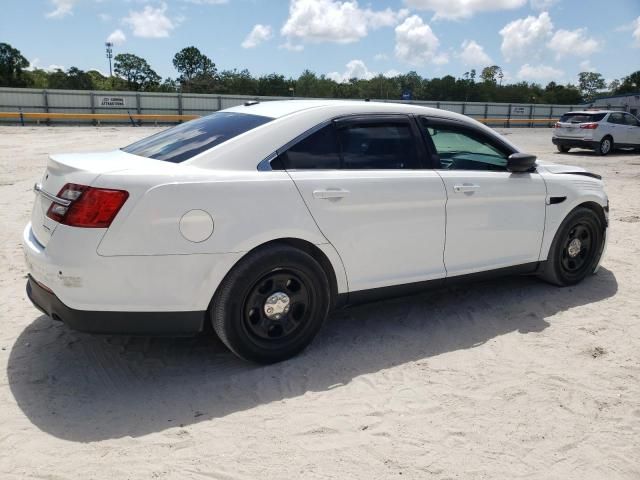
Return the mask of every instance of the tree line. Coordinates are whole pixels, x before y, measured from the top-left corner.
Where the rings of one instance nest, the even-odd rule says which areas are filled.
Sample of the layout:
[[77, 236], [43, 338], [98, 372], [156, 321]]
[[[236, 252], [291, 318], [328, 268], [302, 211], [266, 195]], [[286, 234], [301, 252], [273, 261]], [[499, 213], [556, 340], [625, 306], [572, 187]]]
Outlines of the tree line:
[[522, 81], [502, 85], [503, 73], [499, 65], [487, 66], [478, 73], [474, 68], [458, 78], [448, 75], [438, 78], [424, 78], [414, 71], [392, 77], [379, 75], [369, 79], [352, 78], [345, 82], [339, 82], [306, 69], [297, 79], [274, 73], [255, 77], [247, 70], [218, 70], [212, 60], [193, 46], [186, 47], [174, 55], [173, 64], [179, 75], [175, 78], [161, 78], [144, 58], [126, 52], [114, 56], [114, 76], [108, 77], [95, 70], [84, 71], [76, 67], [50, 71], [30, 67], [30, 63], [17, 49], [6, 43], [0, 43], [0, 87], [24, 87], [54, 89], [95, 90], [120, 90], [166, 92], [232, 94], [264, 96], [285, 96], [331, 98], [364, 98], [397, 99], [410, 97], [415, 100], [524, 103], [577, 104], [590, 101], [600, 94], [620, 94], [636, 92], [640, 89], [640, 70], [621, 79], [606, 83], [602, 75], [596, 72], [580, 72], [577, 84], [562, 85], [550, 81], [545, 87], [535, 82]]

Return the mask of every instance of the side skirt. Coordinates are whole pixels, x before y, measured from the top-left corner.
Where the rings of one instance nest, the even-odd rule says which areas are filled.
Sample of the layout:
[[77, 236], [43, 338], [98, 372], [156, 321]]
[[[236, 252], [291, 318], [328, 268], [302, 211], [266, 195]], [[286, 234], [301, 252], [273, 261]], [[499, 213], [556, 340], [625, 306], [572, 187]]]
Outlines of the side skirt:
[[408, 296], [422, 293], [426, 291], [444, 288], [455, 285], [477, 282], [506, 276], [523, 275], [533, 275], [543, 271], [546, 261], [541, 262], [535, 262], [492, 270], [444, 278], [412, 283], [352, 292], [340, 294], [336, 303], [337, 308], [356, 305], [393, 298]]

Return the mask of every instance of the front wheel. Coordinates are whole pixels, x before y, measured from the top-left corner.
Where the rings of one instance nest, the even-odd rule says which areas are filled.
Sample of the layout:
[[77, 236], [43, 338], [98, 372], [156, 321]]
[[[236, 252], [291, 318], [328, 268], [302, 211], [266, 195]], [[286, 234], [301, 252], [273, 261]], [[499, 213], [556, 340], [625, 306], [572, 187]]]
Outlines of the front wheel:
[[596, 213], [591, 209], [580, 207], [571, 212], [560, 226], [552, 243], [545, 268], [541, 275], [542, 279], [558, 286], [567, 286], [577, 284], [589, 275], [593, 273], [599, 261], [602, 250], [604, 238], [604, 226]]
[[599, 155], [604, 156], [610, 153], [613, 149], [613, 140], [611, 137], [607, 136], [601, 140], [595, 152]]
[[320, 328], [328, 312], [330, 303], [330, 289], [326, 274], [320, 265], [313, 257], [302, 251], [285, 245], [275, 245], [250, 253], [236, 265], [221, 283], [210, 308], [210, 317], [215, 331], [224, 344], [238, 356], [246, 360], [266, 364], [288, 359], [303, 350], [312, 340]]

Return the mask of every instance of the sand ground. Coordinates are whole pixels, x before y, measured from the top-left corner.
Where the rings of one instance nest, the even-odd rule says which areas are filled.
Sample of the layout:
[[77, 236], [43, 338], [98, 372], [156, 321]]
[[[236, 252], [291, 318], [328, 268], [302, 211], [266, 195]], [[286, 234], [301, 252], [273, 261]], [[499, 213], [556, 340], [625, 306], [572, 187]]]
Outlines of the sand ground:
[[231, 356], [214, 338], [172, 339], [92, 336], [73, 332], [41, 315], [26, 299], [21, 236], [33, 203], [32, 185], [41, 175], [49, 153], [109, 149], [156, 131], [152, 128], [110, 127], [2, 127], [0, 132], [0, 478], [92, 479], [185, 478], [204, 479], [323, 478], [544, 479], [640, 479], [640, 154], [619, 153], [603, 158], [587, 152], [556, 154], [547, 128], [502, 130], [517, 144], [547, 160], [584, 166], [604, 176], [611, 201], [610, 243], [601, 271], [577, 287], [559, 289], [527, 277], [496, 280], [338, 312], [331, 317], [311, 347], [297, 359], [267, 367], [248, 365]]

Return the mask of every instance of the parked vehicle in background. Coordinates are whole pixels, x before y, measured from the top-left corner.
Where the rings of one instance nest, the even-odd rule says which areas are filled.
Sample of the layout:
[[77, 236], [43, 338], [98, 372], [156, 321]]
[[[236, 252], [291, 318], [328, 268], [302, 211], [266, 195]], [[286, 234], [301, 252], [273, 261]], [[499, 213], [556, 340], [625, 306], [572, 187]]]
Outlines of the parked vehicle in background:
[[331, 307], [405, 293], [478, 275], [511, 273], [534, 274], [558, 286], [575, 285], [596, 270], [605, 247], [609, 202], [600, 177], [577, 167], [541, 164], [491, 129], [464, 115], [413, 105], [329, 100], [252, 102], [188, 122], [112, 152], [52, 155], [41, 180], [35, 187], [36, 199], [30, 224], [25, 228], [23, 242], [29, 271], [28, 294], [33, 303], [49, 316], [80, 330], [105, 333], [195, 334], [210, 324], [223, 342], [241, 358], [266, 363], [287, 359], [302, 350], [315, 336]]
[[552, 142], [556, 145], [559, 152], [566, 153], [572, 148], [580, 148], [591, 149], [600, 155], [606, 155], [616, 148], [640, 148], [640, 121], [634, 116], [626, 112], [602, 110], [572, 111], [564, 114], [556, 124], [553, 133]]

